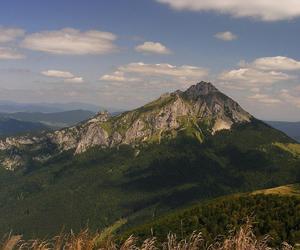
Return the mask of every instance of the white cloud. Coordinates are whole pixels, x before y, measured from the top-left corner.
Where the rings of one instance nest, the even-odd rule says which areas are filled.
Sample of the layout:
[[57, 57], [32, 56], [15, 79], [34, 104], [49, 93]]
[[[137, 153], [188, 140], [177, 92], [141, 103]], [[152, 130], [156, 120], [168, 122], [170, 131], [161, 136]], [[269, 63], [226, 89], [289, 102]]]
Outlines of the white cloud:
[[235, 82], [247, 85], [259, 86], [262, 85], [271, 85], [276, 82], [288, 80], [293, 78], [293, 76], [291, 76], [285, 73], [276, 71], [263, 71], [251, 68], [239, 68], [241, 69], [236, 69], [228, 71], [223, 72], [219, 77], [220, 80], [228, 82]]
[[47, 71], [42, 71], [41, 74], [48, 77], [59, 78], [63, 79], [64, 82], [69, 83], [80, 83], [84, 82], [84, 79], [81, 77], [76, 76], [72, 73], [68, 71], [54, 70], [45, 70]]
[[73, 77], [75, 78], [70, 78], [64, 79], [64, 82], [69, 83], [83, 83], [84, 81], [85, 80], [81, 77]]
[[100, 80], [107, 81], [111, 81], [122, 82], [126, 81], [126, 78], [123, 76], [112, 74], [107, 74], [103, 75], [101, 78], [100, 76]]
[[169, 64], [148, 64], [141, 62], [137, 63], [130, 63], [119, 67], [112, 73], [103, 75], [100, 79], [103, 83], [101, 84], [102, 92], [107, 96], [115, 96], [123, 99], [122, 102], [135, 103], [139, 103], [141, 104], [152, 100], [163, 93], [177, 90], [178, 89], [184, 89], [192, 84], [205, 79], [208, 74], [208, 70], [200, 67], [184, 65], [180, 66], [176, 66]]
[[297, 86], [293, 89], [298, 92], [299, 92], [300, 95], [300, 85]]
[[91, 30], [83, 32], [76, 29], [68, 28], [59, 30], [53, 31], [43, 31], [38, 33], [34, 33], [26, 36], [22, 42], [21, 46], [28, 49], [54, 54], [78, 55], [91, 54], [103, 54], [112, 52], [116, 50], [116, 47], [113, 42], [118, 38], [113, 34], [108, 32], [104, 32], [96, 30]]
[[100, 77], [100, 80], [112, 82], [131, 82], [138, 81], [141, 80], [137, 78], [133, 78], [127, 77], [125, 76], [124, 72], [118, 71], [116, 71], [111, 74], [106, 74]]
[[219, 80], [223, 81], [223, 85], [226, 87], [240, 87], [241, 89], [250, 88], [251, 92], [258, 92], [258, 91], [251, 91], [259, 87], [269, 86], [275, 83], [282, 82], [289, 80], [297, 79], [297, 74], [295, 75], [288, 74], [289, 71], [293, 71], [300, 70], [300, 61], [288, 57], [280, 56], [276, 56], [274, 57], [264, 57], [258, 58], [253, 61], [249, 63], [242, 61], [239, 64], [240, 68], [226, 71], [219, 75]]
[[237, 35], [236, 35], [229, 31], [224, 31], [226, 32], [220, 32], [215, 34], [215, 37], [218, 39], [225, 41], [231, 41], [237, 39]]
[[207, 76], [208, 72], [207, 69], [202, 68], [188, 65], [179, 66], [175, 66], [170, 64], [146, 64], [142, 62], [138, 62], [140, 63], [131, 63], [124, 66], [119, 67], [119, 71], [123, 72], [132, 73], [149, 76], [166, 76], [182, 78], [189, 78], [196, 79], [200, 80], [202, 77]]
[[264, 70], [280, 70], [285, 71], [300, 70], [300, 61], [287, 57], [279, 56], [275, 56], [277, 57], [265, 57], [256, 59], [251, 65], [256, 68]]
[[276, 104], [281, 103], [281, 100], [270, 96], [265, 94], [256, 94], [254, 95], [248, 97], [248, 98], [265, 104]]
[[14, 49], [6, 47], [0, 47], [0, 61], [1, 59], [6, 60], [10, 60], [21, 59], [25, 58], [25, 55], [24, 55], [20, 53]]
[[259, 93], [260, 92], [260, 88], [256, 87], [252, 88], [251, 87], [250, 91], [255, 93]]
[[47, 71], [42, 71], [41, 74], [49, 77], [64, 78], [72, 78], [75, 76], [70, 72], [66, 71], [54, 70], [45, 70]]
[[23, 36], [24, 36], [25, 32], [23, 29], [15, 28], [8, 28], [0, 27], [0, 43], [5, 43], [13, 41], [17, 38]]
[[227, 14], [236, 17], [249, 17], [265, 21], [289, 20], [300, 16], [300, 1], [296, 0], [285, 0], [284, 2], [280, 1], [272, 0], [254, 0], [250, 1], [240, 0], [155, 0], [158, 2], [166, 4], [177, 10], [204, 11], [212, 11], [223, 14]]
[[295, 106], [298, 108], [300, 108], [300, 96], [296, 96], [290, 93], [290, 91], [286, 89], [284, 89], [280, 91], [280, 98], [286, 102]]
[[144, 43], [135, 47], [135, 50], [139, 52], [146, 53], [166, 54], [170, 54], [171, 52], [171, 50], [169, 49], [164, 45], [158, 42], [154, 42], [148, 41], [149, 42], [144, 42]]

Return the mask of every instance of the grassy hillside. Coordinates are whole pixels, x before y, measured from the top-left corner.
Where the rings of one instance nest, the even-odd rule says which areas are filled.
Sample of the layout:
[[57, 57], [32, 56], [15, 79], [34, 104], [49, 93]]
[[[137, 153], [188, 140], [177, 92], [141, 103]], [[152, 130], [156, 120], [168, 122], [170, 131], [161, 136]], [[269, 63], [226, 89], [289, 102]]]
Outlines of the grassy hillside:
[[212, 241], [218, 235], [228, 235], [233, 230], [238, 228], [248, 220], [250, 216], [253, 223], [254, 229], [254, 233], [258, 236], [262, 236], [267, 234], [271, 236], [275, 245], [279, 245], [281, 242], [286, 241], [293, 245], [300, 242], [300, 184], [294, 185], [282, 186], [270, 189], [263, 190], [248, 194], [238, 194], [219, 198], [200, 203], [189, 207], [172, 212], [165, 216], [155, 219], [149, 220], [148, 222], [130, 229], [124, 235], [124, 237], [133, 234], [143, 239], [151, 235], [161, 240], [170, 232], [174, 233], [184, 238], [192, 234], [193, 231], [198, 230], [202, 232], [204, 237]]
[[253, 192], [253, 194], [266, 194], [264, 195], [274, 194], [284, 196], [296, 196], [300, 198], [300, 184], [291, 184], [293, 185], [289, 185], [281, 186], [277, 187], [268, 189], [260, 190]]
[[15, 232], [23, 234], [27, 237], [43, 236], [56, 234], [61, 228], [79, 230], [88, 225], [93, 230], [100, 229], [121, 218], [128, 218], [128, 226], [135, 225], [152, 218], [158, 217], [171, 210], [194, 202], [232, 193], [249, 191], [282, 185], [288, 183], [294, 183], [300, 180], [300, 160], [298, 156], [275, 145], [275, 143], [291, 145], [295, 142], [283, 134], [258, 121], [254, 121], [250, 124], [245, 124], [235, 127], [230, 131], [222, 131], [213, 136], [206, 136], [203, 143], [187, 136], [178, 136], [175, 140], [163, 141], [159, 144], [150, 144], [138, 149], [127, 146], [109, 149], [94, 148], [84, 153], [74, 157], [73, 152], [67, 152], [44, 164], [31, 164], [26, 170], [13, 173], [1, 170], [0, 175], [0, 212], [0, 234], [4, 234], [11, 229]]

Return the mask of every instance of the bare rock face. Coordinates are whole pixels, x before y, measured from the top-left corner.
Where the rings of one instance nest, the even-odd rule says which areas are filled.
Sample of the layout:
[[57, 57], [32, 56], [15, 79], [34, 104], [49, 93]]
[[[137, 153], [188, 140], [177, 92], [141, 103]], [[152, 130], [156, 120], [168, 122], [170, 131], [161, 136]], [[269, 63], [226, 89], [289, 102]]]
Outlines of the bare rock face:
[[193, 85], [184, 92], [184, 94], [188, 99], [196, 101], [200, 99], [201, 99], [201, 97], [216, 93], [219, 93], [219, 90], [214, 86], [210, 83], [204, 82], [203, 81], [195, 85]]
[[4, 159], [2, 163], [4, 167], [8, 170], [15, 170], [15, 169], [23, 166], [23, 160], [21, 156], [16, 154], [14, 155], [13, 155]]
[[101, 112], [99, 113], [94, 117], [91, 119], [86, 122], [88, 123], [94, 123], [105, 122], [109, 119], [109, 115], [108, 112]]
[[53, 133], [49, 133], [47, 136], [51, 141], [53, 144], [58, 145], [59, 149], [63, 151], [70, 150], [68, 149], [72, 149], [77, 146], [78, 141], [77, 136], [79, 132], [80, 132], [78, 128], [74, 127], [72, 127], [72, 128], [60, 130]]
[[116, 131], [114, 131], [111, 137], [110, 146], [111, 147], [113, 147], [119, 145], [122, 141], [122, 137], [120, 133]]
[[214, 134], [218, 131], [223, 130], [229, 130], [231, 127], [233, 123], [233, 122], [228, 119], [226, 120], [220, 119], [218, 118], [215, 122], [213, 127], [212, 130], [212, 134]]
[[76, 147], [75, 154], [81, 153], [86, 151], [88, 148], [99, 145], [105, 146], [109, 146], [108, 135], [108, 133], [96, 123], [91, 123], [86, 129], [85, 127], [85, 131], [81, 132], [81, 135], [79, 140], [75, 146]]
[[[76, 154], [82, 153], [94, 146], [107, 147], [114, 147], [123, 144], [129, 144], [133, 146], [137, 146], [142, 143], [158, 143], [167, 136], [171, 136], [175, 137], [178, 131], [185, 131], [189, 130], [196, 134], [202, 134], [201, 125], [206, 124], [207, 133], [214, 134], [219, 130], [230, 129], [234, 123], [250, 122], [252, 116], [241, 108], [236, 102], [222, 93], [210, 83], [204, 82], [200, 82], [183, 92], [179, 91], [169, 94], [162, 95], [160, 98], [140, 108], [112, 117], [106, 112], [99, 113], [91, 119], [72, 127], [34, 137], [27, 136], [6, 138], [5, 140], [0, 140], [0, 164], [7, 169], [12, 170], [22, 167], [26, 165], [23, 155], [30, 152], [32, 159], [42, 162], [63, 151], [71, 150]], [[45, 150], [48, 153], [42, 154]]]
[[30, 138], [23, 136], [21, 137], [9, 137], [4, 140], [1, 140], [0, 143], [0, 150], [5, 150], [10, 148], [17, 147], [24, 145], [24, 146], [28, 145], [32, 145], [39, 141], [40, 139], [35, 137], [31, 138]]
[[141, 119], [137, 119], [126, 132], [125, 134], [125, 138], [124, 143], [129, 144], [134, 142], [135, 140], [143, 137], [146, 136], [147, 132], [145, 129], [145, 124]]
[[237, 123], [250, 122], [252, 116], [247, 112], [240, 107], [240, 105], [230, 98], [222, 93], [210, 83], [203, 82], [192, 86], [186, 91], [182, 94], [189, 100], [191, 100], [194, 104], [194, 109], [203, 120], [208, 118], [213, 121], [211, 133], [214, 134], [219, 130], [230, 129], [233, 124]]
[[179, 95], [176, 95], [174, 102], [171, 103], [162, 108], [159, 113], [155, 120], [155, 124], [154, 124], [156, 129], [177, 129], [180, 125], [178, 121], [178, 117], [185, 116], [187, 116], [190, 112], [189, 107], [183, 100]]

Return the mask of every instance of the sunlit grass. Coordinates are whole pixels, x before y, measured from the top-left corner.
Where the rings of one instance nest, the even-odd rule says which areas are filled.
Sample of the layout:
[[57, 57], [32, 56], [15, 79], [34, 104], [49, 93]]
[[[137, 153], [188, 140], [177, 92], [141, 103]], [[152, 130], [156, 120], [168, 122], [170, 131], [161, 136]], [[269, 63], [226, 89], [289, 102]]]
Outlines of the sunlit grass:
[[267, 189], [256, 191], [252, 193], [254, 194], [263, 194], [267, 195], [271, 194], [286, 195], [293, 195], [300, 196], [300, 184], [293, 184], [289, 185], [281, 186], [278, 187]]
[[276, 142], [272, 145], [274, 145], [285, 151], [286, 151], [292, 154], [293, 156], [300, 157], [300, 144], [296, 143], [282, 143]]

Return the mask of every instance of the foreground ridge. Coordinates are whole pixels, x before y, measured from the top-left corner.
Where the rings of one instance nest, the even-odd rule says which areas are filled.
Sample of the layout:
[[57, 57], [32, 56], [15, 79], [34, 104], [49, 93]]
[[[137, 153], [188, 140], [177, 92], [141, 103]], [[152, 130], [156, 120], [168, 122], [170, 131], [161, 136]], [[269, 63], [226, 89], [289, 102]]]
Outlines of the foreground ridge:
[[102, 112], [90, 119], [75, 126], [38, 136], [10, 137], [0, 141], [0, 150], [3, 154], [0, 158], [0, 164], [7, 169], [13, 170], [26, 165], [27, 161], [45, 162], [53, 156], [64, 151], [73, 150], [75, 155], [81, 153], [94, 146], [107, 147], [113, 147], [124, 144], [135, 146], [145, 143], [159, 143], [165, 139], [174, 138], [180, 134], [185, 134], [193, 137], [202, 142], [206, 136], [212, 135], [220, 130], [231, 129], [232, 125], [238, 123], [250, 122], [252, 116], [241, 108], [239, 104], [221, 92], [209, 82], [201, 82], [192, 86], [185, 91], [176, 91], [172, 93], [163, 95], [156, 100], [134, 110], [112, 117], [106, 112]]

